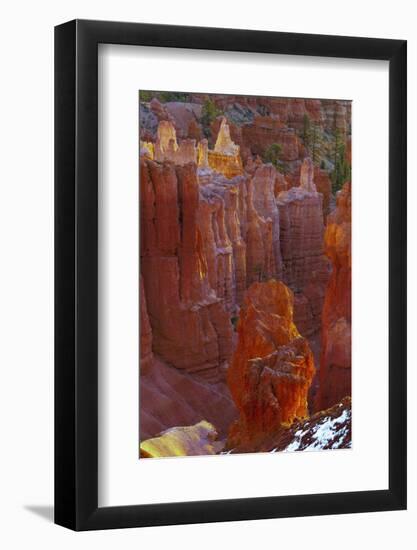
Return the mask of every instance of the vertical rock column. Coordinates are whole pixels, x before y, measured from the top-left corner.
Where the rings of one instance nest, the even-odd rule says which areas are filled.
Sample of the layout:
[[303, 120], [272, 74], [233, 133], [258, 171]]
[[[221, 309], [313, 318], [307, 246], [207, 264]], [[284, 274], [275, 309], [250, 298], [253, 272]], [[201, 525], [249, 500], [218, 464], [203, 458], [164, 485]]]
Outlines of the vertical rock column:
[[346, 396], [351, 394], [351, 187], [349, 182], [338, 193], [336, 210], [329, 215], [325, 235], [325, 251], [332, 264], [332, 271], [326, 291], [322, 319], [322, 350], [319, 377], [320, 383], [316, 409], [323, 409], [333, 405]]
[[222, 371], [221, 366], [230, 359], [232, 342], [232, 329], [229, 315], [210, 283], [208, 275], [208, 262], [204, 248], [204, 241], [198, 221], [200, 198], [195, 165], [175, 166], [171, 163], [161, 164], [142, 158], [140, 183], [141, 209], [141, 267], [149, 317], [153, 335], [153, 351], [169, 364], [210, 378], [215, 377]]
[[322, 194], [300, 187], [293, 187], [288, 191], [279, 193], [277, 202], [280, 216], [280, 236], [283, 267], [283, 280], [295, 292], [294, 318], [297, 326], [303, 336], [309, 336], [320, 330], [321, 324], [321, 315], [325, 290], [329, 274], [328, 269], [328, 261], [324, 253], [323, 240], [324, 230], [322, 204]]

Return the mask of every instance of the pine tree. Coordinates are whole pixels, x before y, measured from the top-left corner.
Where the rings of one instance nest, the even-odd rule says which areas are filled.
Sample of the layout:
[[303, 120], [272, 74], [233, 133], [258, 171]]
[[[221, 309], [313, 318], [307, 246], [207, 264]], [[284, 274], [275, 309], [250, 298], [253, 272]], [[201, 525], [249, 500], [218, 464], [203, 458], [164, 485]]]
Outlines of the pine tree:
[[218, 116], [222, 114], [222, 111], [219, 110], [216, 105], [211, 99], [207, 99], [204, 103], [202, 109], [201, 123], [202, 123], [204, 133], [207, 138], [210, 138], [210, 125]]
[[264, 163], [270, 163], [281, 173], [286, 174], [288, 170], [287, 164], [281, 159], [282, 153], [282, 145], [277, 143], [272, 143], [266, 150], [263, 156]]
[[350, 165], [346, 160], [346, 147], [345, 142], [341, 133], [339, 130], [336, 130], [335, 135], [334, 158], [334, 167], [333, 171], [331, 175], [332, 185], [332, 189], [334, 193], [341, 189], [345, 182], [350, 179], [351, 175], [351, 169]]
[[303, 118], [303, 128], [301, 136], [305, 147], [308, 151], [310, 157], [315, 165], [319, 165], [323, 157], [324, 153], [323, 149], [324, 145], [323, 131], [319, 124], [312, 122], [309, 116], [306, 113]]

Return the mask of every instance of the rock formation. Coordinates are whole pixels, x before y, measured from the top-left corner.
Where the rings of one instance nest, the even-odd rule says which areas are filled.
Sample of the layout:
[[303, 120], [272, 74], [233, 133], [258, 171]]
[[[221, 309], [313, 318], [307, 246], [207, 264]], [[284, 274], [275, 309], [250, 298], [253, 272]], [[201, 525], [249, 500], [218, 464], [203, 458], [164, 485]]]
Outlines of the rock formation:
[[[350, 154], [350, 102], [283, 98], [242, 98], [238, 96], [213, 96], [215, 105], [225, 113], [213, 119], [202, 118], [203, 103], [212, 96], [189, 94], [189, 101], [160, 102], [156, 97], [140, 106], [140, 214], [141, 266], [140, 294], [141, 440], [159, 440], [148, 456], [156, 456], [162, 447], [157, 434], [180, 425], [181, 443], [172, 444], [171, 456], [183, 441], [183, 429], [190, 433], [201, 420], [211, 423], [222, 439], [229, 433], [228, 446], [250, 447], [277, 432], [290, 434], [289, 425], [306, 417], [314, 402], [316, 411], [331, 406], [350, 393], [350, 249], [350, 192], [345, 189], [338, 195], [336, 212], [329, 172], [334, 152], [331, 136], [336, 134], [345, 139], [347, 159]], [[320, 166], [303, 137], [307, 118], [322, 132], [326, 159]], [[266, 165], [265, 150], [277, 142], [280, 159]], [[312, 381], [315, 370], [312, 351], [321, 364], [320, 375]], [[198, 454], [187, 443], [181, 450]], [[225, 382], [226, 375], [233, 397], [234, 405]], [[205, 448], [204, 437], [197, 440]]]
[[322, 347], [319, 378], [320, 378], [317, 410], [329, 407], [347, 395], [351, 395], [351, 192], [350, 183], [346, 183], [342, 190], [338, 192], [336, 209], [329, 215], [325, 235], [325, 251], [332, 264], [332, 271], [326, 291], [322, 317]]
[[179, 368], [215, 377], [230, 357], [232, 329], [229, 316], [222, 302], [210, 285], [207, 261], [204, 251], [204, 241], [199, 225], [199, 204], [200, 198], [195, 165], [175, 166], [170, 163], [159, 164], [143, 158], [141, 162], [140, 187], [141, 211], [141, 266], [150, 322], [153, 329], [153, 350], [167, 362]]
[[322, 194], [323, 198], [323, 213], [324, 223], [326, 223], [327, 216], [330, 211], [330, 203], [332, 195], [332, 187], [330, 178], [327, 172], [317, 167], [314, 167], [314, 180], [315, 186], [318, 192]]
[[154, 158], [159, 162], [169, 161], [179, 165], [183, 165], [197, 162], [197, 150], [195, 140], [191, 139], [182, 140], [178, 146], [175, 128], [170, 121], [161, 121], [158, 126], [157, 135], [157, 140], [154, 149]]
[[351, 400], [348, 396], [339, 403], [328, 409], [319, 412], [306, 419], [296, 421], [289, 427], [282, 427], [273, 433], [256, 442], [247, 443], [228, 450], [228, 454], [263, 452], [286, 452], [331, 450], [351, 448], [352, 438], [352, 417]]
[[286, 424], [290, 424], [297, 418], [303, 418], [308, 415], [307, 394], [315, 371], [313, 356], [306, 339], [301, 337], [293, 321], [293, 295], [289, 288], [281, 282], [272, 279], [265, 283], [255, 283], [247, 291], [238, 324], [238, 342], [227, 375], [228, 385], [239, 412], [239, 418], [232, 426], [229, 433], [228, 447], [258, 439]]
[[301, 166], [300, 177], [300, 187], [312, 193], [316, 193], [317, 191], [314, 181], [314, 166], [310, 157], [306, 157], [303, 162]]
[[189, 138], [198, 140], [202, 139], [202, 132], [201, 127], [198, 121], [201, 116], [201, 105], [192, 103], [176, 102], [168, 102], [164, 104], [165, 109], [174, 125], [176, 130], [177, 137], [181, 139], [185, 139]]
[[329, 276], [328, 262], [324, 254], [323, 240], [324, 230], [322, 205], [323, 199], [322, 195], [315, 191], [312, 167], [310, 159], [306, 159], [303, 164], [299, 187], [293, 187], [289, 191], [280, 193], [277, 198], [280, 218], [280, 240], [283, 268], [283, 280], [295, 292], [295, 309], [294, 316], [297, 327], [305, 337], [321, 329], [321, 314], [326, 284]]
[[223, 117], [213, 152], [209, 149], [208, 154], [208, 162], [210, 167], [214, 170], [223, 174], [228, 178], [232, 178], [243, 173], [243, 167], [240, 155], [240, 148], [231, 140], [229, 127], [225, 117]]
[[261, 117], [257, 116], [252, 124], [246, 125], [242, 128], [242, 144], [249, 149], [252, 153], [263, 156], [271, 143], [276, 143], [280, 145], [282, 149], [281, 159], [284, 161], [295, 161], [300, 159], [300, 154], [302, 150], [300, 141], [294, 129], [288, 127], [278, 120], [271, 119], [270, 117]]
[[197, 424], [190, 426], [177, 427], [171, 428], [163, 432], [157, 437], [140, 442], [140, 456], [144, 458], [155, 458], [194, 455], [208, 455], [217, 454], [223, 448], [223, 444], [217, 440], [218, 435], [214, 426], [203, 419]]

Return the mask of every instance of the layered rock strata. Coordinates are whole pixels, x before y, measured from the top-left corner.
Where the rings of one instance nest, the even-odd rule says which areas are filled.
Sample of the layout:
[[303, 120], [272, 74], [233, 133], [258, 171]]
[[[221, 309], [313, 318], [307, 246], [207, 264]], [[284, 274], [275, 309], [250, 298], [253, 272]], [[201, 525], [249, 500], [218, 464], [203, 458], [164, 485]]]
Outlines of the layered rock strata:
[[326, 286], [329, 275], [329, 269], [328, 262], [324, 254], [323, 239], [324, 232], [323, 215], [323, 196], [315, 190], [314, 173], [310, 159], [305, 159], [300, 176], [300, 186], [292, 188], [288, 191], [279, 193], [277, 198], [280, 220], [280, 241], [283, 269], [283, 280], [295, 292], [295, 321], [298, 328], [303, 335], [310, 335], [319, 330], [321, 326], [321, 314]]
[[273, 279], [264, 283], [254, 283], [247, 291], [238, 324], [238, 339], [232, 362], [227, 373], [227, 381], [233, 398], [239, 412], [239, 418], [230, 429], [228, 443], [229, 448], [261, 438], [282, 426], [290, 424], [297, 418], [303, 418], [308, 415], [307, 394], [315, 371], [313, 356], [306, 338], [301, 337], [293, 321], [293, 293], [282, 282]]
[[170, 163], [160, 164], [142, 157], [140, 181], [141, 217], [141, 267], [150, 322], [153, 330], [153, 351], [169, 363], [181, 369], [215, 376], [231, 356], [232, 332], [230, 316], [226, 311], [221, 299], [211, 287], [207, 257], [204, 253], [206, 233], [202, 235], [199, 216], [200, 197], [195, 165], [175, 166]]

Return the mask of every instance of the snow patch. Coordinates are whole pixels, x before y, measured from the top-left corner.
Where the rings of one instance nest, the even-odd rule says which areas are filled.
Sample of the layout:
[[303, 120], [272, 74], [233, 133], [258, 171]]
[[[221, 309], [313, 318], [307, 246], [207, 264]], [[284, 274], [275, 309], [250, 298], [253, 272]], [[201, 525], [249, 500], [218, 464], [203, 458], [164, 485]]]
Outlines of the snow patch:
[[[349, 431], [345, 424], [350, 418], [350, 411], [344, 410], [340, 416], [335, 418], [327, 417], [323, 418], [320, 422], [311, 428], [303, 430], [299, 429], [295, 434], [295, 438], [282, 452], [291, 452], [301, 450], [308, 450], [312, 451], [326, 449], [324, 448], [338, 449], [344, 444]], [[311, 441], [308, 445], [304, 446], [302, 437], [307, 436]], [[352, 446], [350, 442], [349, 447]]]

